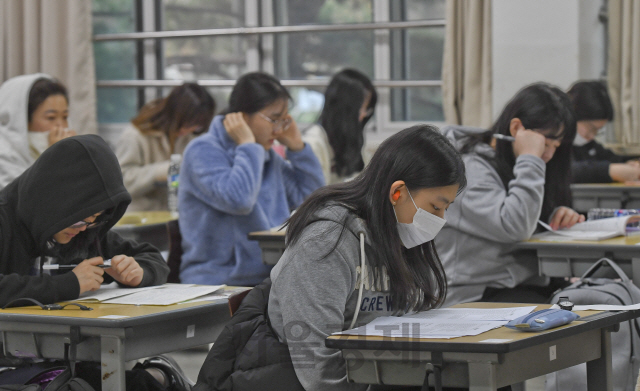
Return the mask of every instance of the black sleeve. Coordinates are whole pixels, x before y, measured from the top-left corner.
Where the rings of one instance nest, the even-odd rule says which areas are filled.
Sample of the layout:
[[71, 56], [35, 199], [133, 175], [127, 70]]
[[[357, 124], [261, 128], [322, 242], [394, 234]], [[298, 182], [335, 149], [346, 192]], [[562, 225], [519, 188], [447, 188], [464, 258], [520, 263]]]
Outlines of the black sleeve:
[[595, 159], [599, 161], [603, 160], [612, 163], [622, 163], [627, 160], [625, 157], [617, 155], [612, 151], [606, 148], [602, 145], [597, 142], [595, 146], [596, 152]]
[[[18, 273], [17, 270], [11, 270], [11, 263], [1, 247], [3, 242], [2, 237], [2, 233], [0, 230], [0, 254], [3, 254], [3, 259], [0, 259], [1, 264], [0, 268], [3, 272], [0, 276], [0, 307], [4, 306], [15, 299], [22, 298], [31, 298], [39, 301], [44, 304], [48, 304], [61, 301], [78, 299], [80, 287], [78, 280], [74, 274], [70, 272], [54, 276], [49, 275], [31, 276]], [[28, 305], [24, 302], [21, 302], [16, 305]], [[25, 259], [24, 262], [30, 262], [33, 260]]]
[[580, 161], [572, 161], [572, 167], [573, 183], [610, 183], [613, 181], [609, 174], [609, 168], [610, 162], [603, 160], [600, 161], [586, 160]]
[[[153, 246], [147, 243], [138, 243], [132, 240], [128, 240], [123, 238], [118, 234], [112, 231], [108, 231], [106, 236], [102, 240], [101, 244], [105, 260], [121, 254], [133, 257], [138, 263], [144, 271], [143, 279], [139, 287], [158, 285], [166, 283], [169, 272], [169, 268], [159, 251]], [[105, 283], [111, 278], [105, 272]]]

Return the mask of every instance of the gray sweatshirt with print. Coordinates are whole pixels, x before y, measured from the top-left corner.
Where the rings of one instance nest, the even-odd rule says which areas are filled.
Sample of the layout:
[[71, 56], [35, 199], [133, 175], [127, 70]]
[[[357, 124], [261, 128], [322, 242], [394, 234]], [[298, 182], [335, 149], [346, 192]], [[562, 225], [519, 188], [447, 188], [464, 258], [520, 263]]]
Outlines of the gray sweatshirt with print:
[[[486, 159], [478, 153], [493, 155], [493, 150], [488, 144], [479, 144], [474, 152], [463, 156], [468, 183], [466, 189], [456, 197], [455, 201], [448, 209], [445, 215], [447, 223], [435, 239], [437, 250], [444, 267], [448, 283], [446, 306], [480, 299], [486, 287], [513, 287], [537, 275], [537, 262], [533, 254], [514, 251], [513, 244], [527, 239], [534, 233], [541, 211], [543, 202], [546, 165], [542, 159], [533, 155], [522, 155], [517, 158], [513, 171], [515, 178], [510, 181], [506, 190], [497, 172]], [[441, 130], [459, 149], [465, 141], [467, 135], [487, 131], [483, 129], [449, 125]]]
[[[369, 231], [364, 221], [358, 218], [344, 207], [332, 204], [316, 213], [317, 220], [306, 227], [295, 244], [289, 246], [271, 273], [272, 285], [268, 307], [268, 314], [273, 328], [281, 340], [288, 345], [297, 377], [306, 390], [365, 390], [367, 385], [348, 383], [346, 377], [346, 365], [340, 350], [326, 348], [324, 340], [332, 333], [348, 329], [353, 319], [356, 308], [360, 307], [356, 325], [363, 325], [380, 316], [388, 316], [396, 314], [392, 309], [388, 279], [383, 277], [379, 282], [373, 284], [372, 272], [367, 261], [362, 301], [358, 303], [358, 295], [360, 284], [360, 245], [359, 232], [365, 232], [366, 258], [371, 260], [372, 254]], [[342, 233], [342, 227], [346, 220], [346, 228]]]

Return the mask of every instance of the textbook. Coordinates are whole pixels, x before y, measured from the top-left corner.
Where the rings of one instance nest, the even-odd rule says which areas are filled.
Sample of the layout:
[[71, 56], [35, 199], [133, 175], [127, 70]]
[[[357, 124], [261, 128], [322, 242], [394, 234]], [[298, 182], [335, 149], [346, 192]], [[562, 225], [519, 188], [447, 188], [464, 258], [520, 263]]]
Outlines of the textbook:
[[640, 215], [633, 215], [629, 216], [623, 216], [587, 221], [576, 224], [570, 228], [558, 230], [553, 230], [549, 225], [539, 221], [542, 226], [550, 231], [532, 236], [536, 239], [547, 240], [593, 240], [597, 241], [611, 238], [619, 236], [632, 235], [640, 233], [637, 224], [640, 220]]

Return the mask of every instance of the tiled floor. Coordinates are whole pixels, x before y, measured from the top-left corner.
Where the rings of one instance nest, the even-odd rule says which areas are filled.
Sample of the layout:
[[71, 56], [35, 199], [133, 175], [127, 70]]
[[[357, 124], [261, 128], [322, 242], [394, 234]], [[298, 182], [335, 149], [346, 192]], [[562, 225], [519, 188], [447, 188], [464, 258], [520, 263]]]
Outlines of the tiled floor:
[[[188, 350], [186, 351], [175, 352], [170, 354], [178, 363], [186, 374], [191, 380], [196, 381], [198, 373], [205, 359], [208, 352], [208, 346], [204, 346], [201, 348]], [[513, 391], [545, 391], [545, 376], [528, 380], [525, 384], [525, 390], [518, 390], [514, 389]]]

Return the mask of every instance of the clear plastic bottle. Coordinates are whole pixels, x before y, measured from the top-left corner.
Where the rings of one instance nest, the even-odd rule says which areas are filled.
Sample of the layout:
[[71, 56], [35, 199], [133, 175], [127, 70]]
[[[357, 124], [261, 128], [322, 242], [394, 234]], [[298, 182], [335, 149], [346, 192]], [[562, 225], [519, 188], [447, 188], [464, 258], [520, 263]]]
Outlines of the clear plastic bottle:
[[178, 216], [178, 199], [179, 177], [181, 158], [181, 154], [172, 154], [170, 160], [170, 165], [168, 171], [168, 177], [167, 181], [168, 189], [168, 206], [171, 213], [172, 217], [177, 218]]
[[588, 215], [587, 220], [594, 220], [606, 218], [617, 217], [622, 216], [635, 215], [640, 214], [640, 210], [636, 209], [619, 209], [597, 208], [593, 208], [588, 211]]

